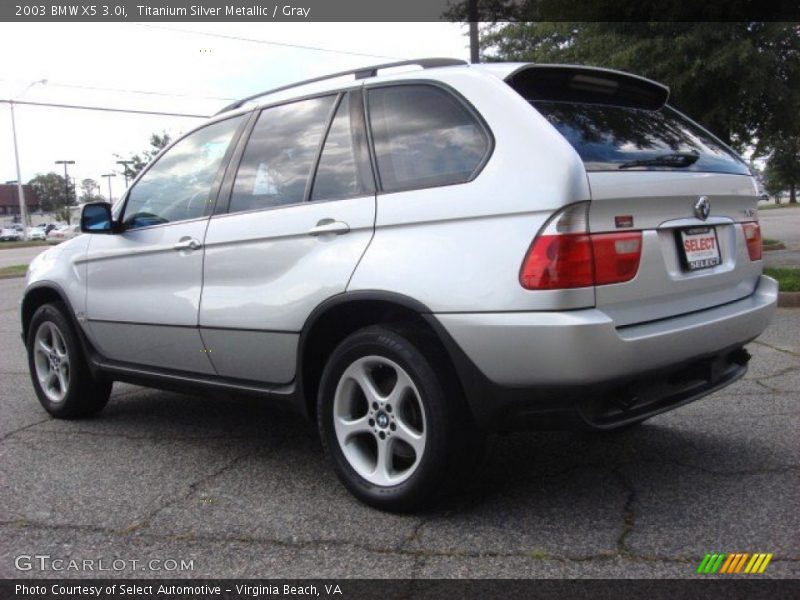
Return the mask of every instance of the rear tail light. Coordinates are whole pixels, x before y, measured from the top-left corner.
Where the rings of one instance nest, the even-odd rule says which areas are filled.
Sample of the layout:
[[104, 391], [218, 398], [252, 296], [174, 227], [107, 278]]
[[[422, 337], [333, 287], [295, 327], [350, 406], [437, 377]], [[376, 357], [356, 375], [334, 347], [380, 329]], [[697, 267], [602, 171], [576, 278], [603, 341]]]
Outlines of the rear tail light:
[[744, 232], [748, 253], [751, 261], [762, 260], [762, 241], [759, 222], [748, 222], [742, 224]]
[[519, 277], [522, 287], [532, 290], [564, 289], [624, 282], [633, 279], [638, 271], [642, 246], [642, 232], [619, 232], [592, 234], [588, 233], [588, 203], [580, 203], [568, 207], [556, 215], [535, 238], [524, 259]]

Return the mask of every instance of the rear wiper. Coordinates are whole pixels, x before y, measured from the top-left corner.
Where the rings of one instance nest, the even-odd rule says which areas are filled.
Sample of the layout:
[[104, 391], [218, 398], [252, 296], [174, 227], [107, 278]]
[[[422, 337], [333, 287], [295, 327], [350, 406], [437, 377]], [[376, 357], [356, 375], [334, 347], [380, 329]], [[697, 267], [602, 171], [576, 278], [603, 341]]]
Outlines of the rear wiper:
[[636, 160], [623, 163], [619, 165], [618, 169], [624, 169], [636, 167], [661, 166], [680, 168], [689, 166], [693, 164], [699, 159], [699, 155], [694, 153], [671, 153], [657, 156], [653, 158], [649, 159]]

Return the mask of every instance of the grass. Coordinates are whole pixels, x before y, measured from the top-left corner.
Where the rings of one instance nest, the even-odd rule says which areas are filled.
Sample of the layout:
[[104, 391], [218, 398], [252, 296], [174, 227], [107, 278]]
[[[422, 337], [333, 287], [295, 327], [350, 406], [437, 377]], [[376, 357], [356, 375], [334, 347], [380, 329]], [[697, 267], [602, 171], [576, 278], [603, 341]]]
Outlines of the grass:
[[18, 241], [0, 242], [0, 250], [7, 249], [21, 248], [41, 246], [46, 246], [49, 244], [43, 240], [35, 240], [33, 241]]
[[775, 267], [768, 267], [764, 269], [765, 274], [776, 279], [778, 281], [780, 291], [789, 292], [800, 292], [800, 269], [795, 268]]
[[767, 246], [772, 245], [777, 245], [783, 243], [779, 240], [768, 238], [763, 238], [762, 241], [763, 245]]
[[21, 265], [14, 265], [0, 268], [0, 278], [10, 277], [17, 276], [25, 275], [28, 265], [23, 264]]

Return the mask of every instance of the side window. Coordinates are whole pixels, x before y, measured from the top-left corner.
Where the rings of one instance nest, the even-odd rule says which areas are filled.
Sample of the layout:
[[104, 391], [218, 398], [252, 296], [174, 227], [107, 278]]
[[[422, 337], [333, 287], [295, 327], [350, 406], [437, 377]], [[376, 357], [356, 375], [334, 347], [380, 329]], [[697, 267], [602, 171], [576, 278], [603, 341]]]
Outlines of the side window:
[[311, 200], [329, 200], [347, 198], [362, 194], [373, 193], [372, 189], [360, 180], [357, 164], [356, 154], [359, 143], [355, 137], [362, 134], [351, 127], [351, 112], [355, 107], [350, 104], [350, 94], [345, 94], [338, 108], [327, 135], [316, 172], [311, 196]]
[[124, 208], [123, 225], [129, 229], [202, 217], [206, 212], [207, 204], [213, 201], [214, 184], [229, 145], [243, 117], [240, 116], [215, 123], [196, 131], [179, 141], [153, 164], [131, 190]]
[[429, 85], [402, 85], [369, 89], [368, 94], [369, 117], [381, 183], [384, 192], [467, 182], [481, 163], [490, 147], [490, 140], [478, 121], [453, 95], [442, 89]]
[[260, 114], [244, 152], [235, 181], [229, 211], [235, 212], [259, 209], [300, 202], [304, 201], [305, 189], [336, 96], [327, 96], [264, 109]]

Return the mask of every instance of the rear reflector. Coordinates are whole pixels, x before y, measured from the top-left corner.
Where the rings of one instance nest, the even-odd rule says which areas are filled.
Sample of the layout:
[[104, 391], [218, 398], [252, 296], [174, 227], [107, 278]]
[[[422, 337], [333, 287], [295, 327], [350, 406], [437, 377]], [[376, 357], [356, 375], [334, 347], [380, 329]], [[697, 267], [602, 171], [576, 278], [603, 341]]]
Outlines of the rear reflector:
[[638, 271], [642, 247], [642, 232], [618, 232], [591, 234], [587, 232], [586, 204], [577, 204], [566, 208], [552, 219], [535, 239], [528, 251], [521, 267], [519, 277], [522, 287], [531, 290], [546, 290], [574, 288], [625, 282], [634, 278]]
[[591, 234], [595, 265], [595, 285], [600, 285], [624, 282], [633, 279], [638, 271], [641, 254], [642, 242], [642, 232], [630, 232], [616, 233], [596, 234]]
[[748, 222], [742, 224], [749, 256], [751, 261], [762, 260], [762, 242], [760, 230], [760, 226], [758, 222]]

